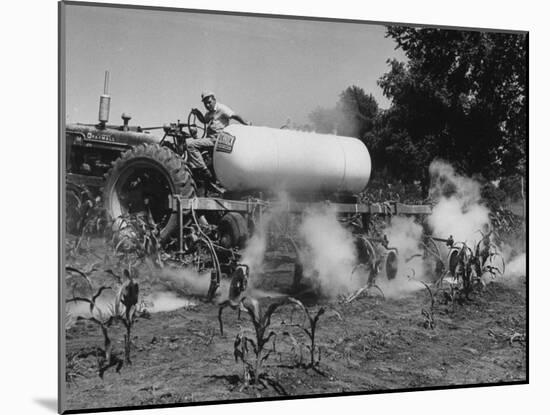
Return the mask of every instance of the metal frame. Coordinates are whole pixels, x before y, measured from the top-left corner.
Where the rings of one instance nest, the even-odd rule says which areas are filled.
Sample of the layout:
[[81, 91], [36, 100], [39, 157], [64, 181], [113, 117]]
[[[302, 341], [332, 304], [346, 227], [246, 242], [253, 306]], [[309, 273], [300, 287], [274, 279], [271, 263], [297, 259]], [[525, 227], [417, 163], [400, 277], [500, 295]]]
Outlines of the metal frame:
[[[427, 215], [431, 213], [431, 205], [408, 205], [396, 202], [374, 203], [334, 203], [329, 201], [315, 202], [291, 202], [267, 201], [250, 197], [245, 200], [232, 200], [206, 197], [184, 198], [179, 195], [172, 195], [169, 200], [169, 208], [178, 216], [178, 246], [180, 255], [184, 253], [183, 240], [183, 230], [186, 216], [191, 212], [195, 224], [200, 229], [200, 225], [196, 218], [195, 212], [206, 211], [238, 212], [245, 214], [249, 218], [256, 215], [259, 220], [265, 210], [274, 209], [291, 214], [300, 214], [307, 208], [329, 206], [334, 207], [339, 214], [360, 215], [364, 217], [363, 230], [367, 234], [371, 215], [376, 214], [389, 216], [398, 215]], [[208, 297], [212, 298], [216, 290], [220, 286], [221, 272], [219, 262], [216, 251], [225, 249], [215, 244], [204, 234], [211, 251], [216, 268], [211, 272], [211, 282]], [[364, 236], [368, 243], [379, 243], [388, 250], [397, 250], [389, 247], [387, 238], [371, 238]], [[288, 236], [296, 249], [295, 242]]]
[[192, 199], [184, 198], [178, 195], [173, 195], [170, 201], [170, 208], [174, 211], [178, 211], [179, 207], [184, 210], [193, 209], [197, 211], [231, 211], [245, 213], [250, 213], [259, 208], [275, 208], [286, 211], [290, 213], [298, 213], [302, 212], [307, 208], [312, 208], [326, 206], [334, 207], [338, 213], [359, 214], [406, 215], [430, 215], [433, 209], [428, 205], [409, 205], [396, 202], [351, 204], [347, 203], [336, 203], [328, 201], [316, 202], [289, 202], [265, 201], [253, 198], [249, 198], [246, 200], [229, 200], [218, 198], [197, 197]]

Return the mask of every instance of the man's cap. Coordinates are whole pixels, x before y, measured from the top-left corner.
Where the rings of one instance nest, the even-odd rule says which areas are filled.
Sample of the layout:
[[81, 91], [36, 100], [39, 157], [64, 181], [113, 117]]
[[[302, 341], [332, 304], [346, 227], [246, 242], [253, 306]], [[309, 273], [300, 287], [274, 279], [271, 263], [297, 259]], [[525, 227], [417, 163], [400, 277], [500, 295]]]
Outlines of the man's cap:
[[203, 91], [201, 95], [201, 100], [203, 101], [207, 98], [211, 96], [215, 98], [215, 94], [211, 91]]

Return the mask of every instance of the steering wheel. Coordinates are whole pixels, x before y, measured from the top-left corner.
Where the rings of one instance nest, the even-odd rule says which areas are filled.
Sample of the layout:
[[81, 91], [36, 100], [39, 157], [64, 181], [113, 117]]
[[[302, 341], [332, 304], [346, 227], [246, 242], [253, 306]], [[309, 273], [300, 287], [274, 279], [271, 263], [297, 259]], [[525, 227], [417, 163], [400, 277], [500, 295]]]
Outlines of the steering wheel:
[[[189, 133], [192, 137], [199, 138], [203, 138], [206, 136], [207, 128], [206, 124], [200, 121], [197, 116], [193, 111], [191, 111], [188, 116], [187, 122], [187, 126]], [[195, 135], [197, 131], [196, 130], [202, 130], [202, 135], [199, 137]], [[197, 120], [199, 121], [200, 125], [197, 125]], [[195, 129], [195, 131], [192, 130]]]

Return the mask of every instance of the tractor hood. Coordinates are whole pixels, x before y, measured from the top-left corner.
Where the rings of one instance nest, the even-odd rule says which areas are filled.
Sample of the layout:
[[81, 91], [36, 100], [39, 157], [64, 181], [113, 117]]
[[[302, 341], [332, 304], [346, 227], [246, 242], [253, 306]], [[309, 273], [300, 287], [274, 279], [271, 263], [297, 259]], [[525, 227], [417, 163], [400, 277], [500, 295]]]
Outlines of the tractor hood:
[[142, 132], [139, 127], [126, 127], [107, 125], [103, 128], [97, 125], [87, 124], [67, 124], [66, 131], [67, 136], [73, 139], [77, 145], [124, 148], [127, 147], [133, 147], [140, 144], [151, 144], [160, 142], [161, 138], [152, 134], [146, 132]]

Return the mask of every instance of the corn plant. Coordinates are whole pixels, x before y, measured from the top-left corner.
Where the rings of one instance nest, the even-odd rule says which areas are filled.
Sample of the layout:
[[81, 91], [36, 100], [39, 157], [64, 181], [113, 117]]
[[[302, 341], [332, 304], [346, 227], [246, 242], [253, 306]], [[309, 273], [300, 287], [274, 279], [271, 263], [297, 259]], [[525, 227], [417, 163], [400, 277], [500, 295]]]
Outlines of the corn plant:
[[[270, 304], [266, 310], [262, 311], [259, 303], [256, 299], [249, 297], [245, 297], [240, 302], [244, 307], [250, 317], [254, 330], [255, 331], [243, 330], [237, 334], [234, 344], [234, 357], [236, 362], [242, 361], [243, 367], [243, 379], [245, 388], [250, 385], [255, 387], [262, 386], [266, 388], [269, 384], [280, 393], [287, 394], [280, 385], [263, 372], [263, 368], [265, 363], [275, 349], [275, 340], [276, 332], [270, 329], [272, 315], [280, 307], [289, 303], [288, 299], [284, 299], [278, 302]], [[223, 336], [222, 310], [226, 307], [221, 305], [219, 311], [220, 332]], [[267, 346], [273, 337], [273, 345], [269, 350]]]
[[[444, 256], [435, 241], [445, 242], [448, 247], [451, 247], [455, 243], [451, 235], [446, 241], [439, 238], [434, 238], [427, 234], [420, 243], [423, 248], [423, 252], [422, 256], [426, 267], [431, 271], [437, 280], [441, 280], [446, 276], [447, 272], [445, 265]], [[406, 262], [413, 259], [417, 255], [412, 255]]]
[[[445, 297], [453, 303], [453, 307], [456, 303], [461, 303], [469, 299], [470, 295], [475, 288], [483, 284], [482, 276], [487, 273], [495, 277], [499, 274], [504, 274], [504, 261], [496, 244], [491, 241], [493, 233], [492, 230], [485, 233], [479, 230], [482, 237], [475, 245], [473, 249], [464, 242], [455, 243], [451, 235], [447, 240], [430, 236], [427, 237], [427, 242], [423, 243], [426, 254], [436, 259], [436, 273], [438, 277], [435, 286], [441, 289], [443, 281], [446, 277], [451, 276], [454, 280], [448, 291], [443, 291]], [[434, 241], [445, 242], [449, 250], [447, 256], [448, 269], [444, 266], [445, 262], [439, 249]], [[500, 259], [502, 265], [500, 268], [493, 265]]]
[[302, 329], [309, 339], [309, 344], [305, 346], [309, 352], [309, 363], [305, 367], [313, 368], [319, 364], [321, 359], [321, 351], [315, 343], [317, 325], [320, 317], [325, 313], [325, 309], [322, 306], [313, 316], [301, 301], [293, 298], [289, 298], [288, 301], [295, 305], [303, 311], [307, 319], [308, 327], [301, 325], [295, 325]]
[[[90, 269], [82, 271], [76, 268], [71, 266], [66, 266], [65, 268], [67, 272], [68, 270], [67, 280], [68, 282], [72, 275], [76, 275], [82, 278], [85, 283], [86, 283], [87, 287], [91, 288], [92, 287], [92, 283], [88, 275], [92, 273], [97, 270], [97, 269], [94, 264]], [[78, 283], [74, 282], [73, 282], [73, 292], [76, 287]]]
[[[102, 378], [105, 371], [112, 366], [116, 366], [117, 373], [121, 368], [123, 363], [131, 364], [130, 354], [131, 348], [131, 331], [137, 317], [137, 308], [139, 293], [139, 286], [135, 280], [130, 267], [123, 272], [124, 280], [111, 270], [106, 271], [112, 275], [119, 285], [114, 302], [107, 310], [101, 310], [97, 304], [97, 300], [105, 290], [114, 290], [109, 286], [102, 286], [94, 293], [92, 284], [90, 279], [87, 274], [73, 267], [67, 267], [66, 269], [74, 274], [81, 276], [88, 286], [88, 291], [93, 294], [86, 296], [74, 296], [66, 301], [67, 303], [74, 302], [84, 302], [89, 304], [89, 309], [90, 317], [77, 316], [77, 320], [87, 320], [96, 324], [100, 327], [104, 340], [104, 348], [98, 358], [99, 374]], [[126, 329], [124, 340], [124, 362], [112, 353], [112, 342], [109, 335], [109, 328], [118, 321], [122, 322]]]
[[67, 247], [67, 254], [69, 257], [73, 257], [86, 250], [89, 244], [90, 238], [92, 235], [101, 233], [107, 227], [108, 223], [104, 208], [102, 206], [100, 197], [94, 199], [92, 198], [85, 200], [79, 208], [79, 216], [76, 225], [77, 238], [73, 241], [68, 242]]
[[[451, 294], [452, 300], [467, 300], [469, 296], [476, 286], [483, 285], [481, 277], [487, 272], [494, 278], [499, 274], [503, 274], [505, 266], [503, 258], [498, 252], [498, 248], [490, 240], [491, 232], [484, 234], [480, 232], [483, 238], [477, 242], [473, 250], [464, 243], [455, 244], [449, 253], [449, 271], [456, 280], [459, 285], [452, 290]], [[493, 265], [499, 258], [502, 265], [500, 268]]]
[[424, 281], [418, 281], [423, 284], [428, 293], [430, 297], [430, 308], [427, 310], [422, 307], [421, 313], [425, 319], [423, 324], [425, 328], [434, 329], [435, 327], [435, 319], [434, 315], [435, 311], [435, 298], [433, 293], [429, 286]]
[[367, 277], [366, 284], [343, 299], [344, 302], [349, 303], [361, 297], [365, 292], [368, 293], [371, 288], [376, 289], [381, 295], [384, 300], [385, 298], [384, 293], [380, 287], [376, 283], [376, 278], [380, 272], [381, 266], [381, 260], [377, 254], [372, 243], [365, 237], [357, 236], [354, 241], [358, 259], [358, 263], [353, 268], [350, 275], [350, 280], [352, 279], [355, 273], [361, 269], [366, 273]]
[[115, 316], [122, 322], [126, 329], [126, 333], [124, 336], [125, 362], [127, 364], [131, 364], [130, 354], [131, 352], [131, 331], [137, 317], [137, 312], [136, 314], [139, 292], [139, 287], [137, 282], [135, 282], [129, 269], [124, 269], [124, 275], [126, 279], [122, 284], [118, 290], [115, 302]]
[[125, 214], [119, 217], [117, 221], [118, 225], [114, 231], [112, 237], [112, 241], [116, 255], [124, 258], [125, 262], [129, 262], [129, 256], [133, 255], [139, 259], [151, 258], [157, 264], [162, 266], [161, 251], [162, 253], [159, 237], [159, 231], [158, 226], [154, 221], [150, 215]]
[[93, 322], [99, 326], [104, 340], [104, 347], [98, 357], [98, 369], [100, 378], [103, 378], [105, 371], [111, 367], [116, 366], [116, 371], [119, 372], [124, 362], [116, 356], [112, 350], [112, 342], [109, 336], [109, 330], [116, 318], [113, 312], [103, 312], [96, 304], [97, 300], [105, 290], [110, 290], [112, 287], [102, 286], [90, 297], [73, 297], [66, 300], [66, 303], [75, 302], [84, 302], [89, 304], [90, 317], [86, 317], [78, 316], [77, 320], [85, 320]]

